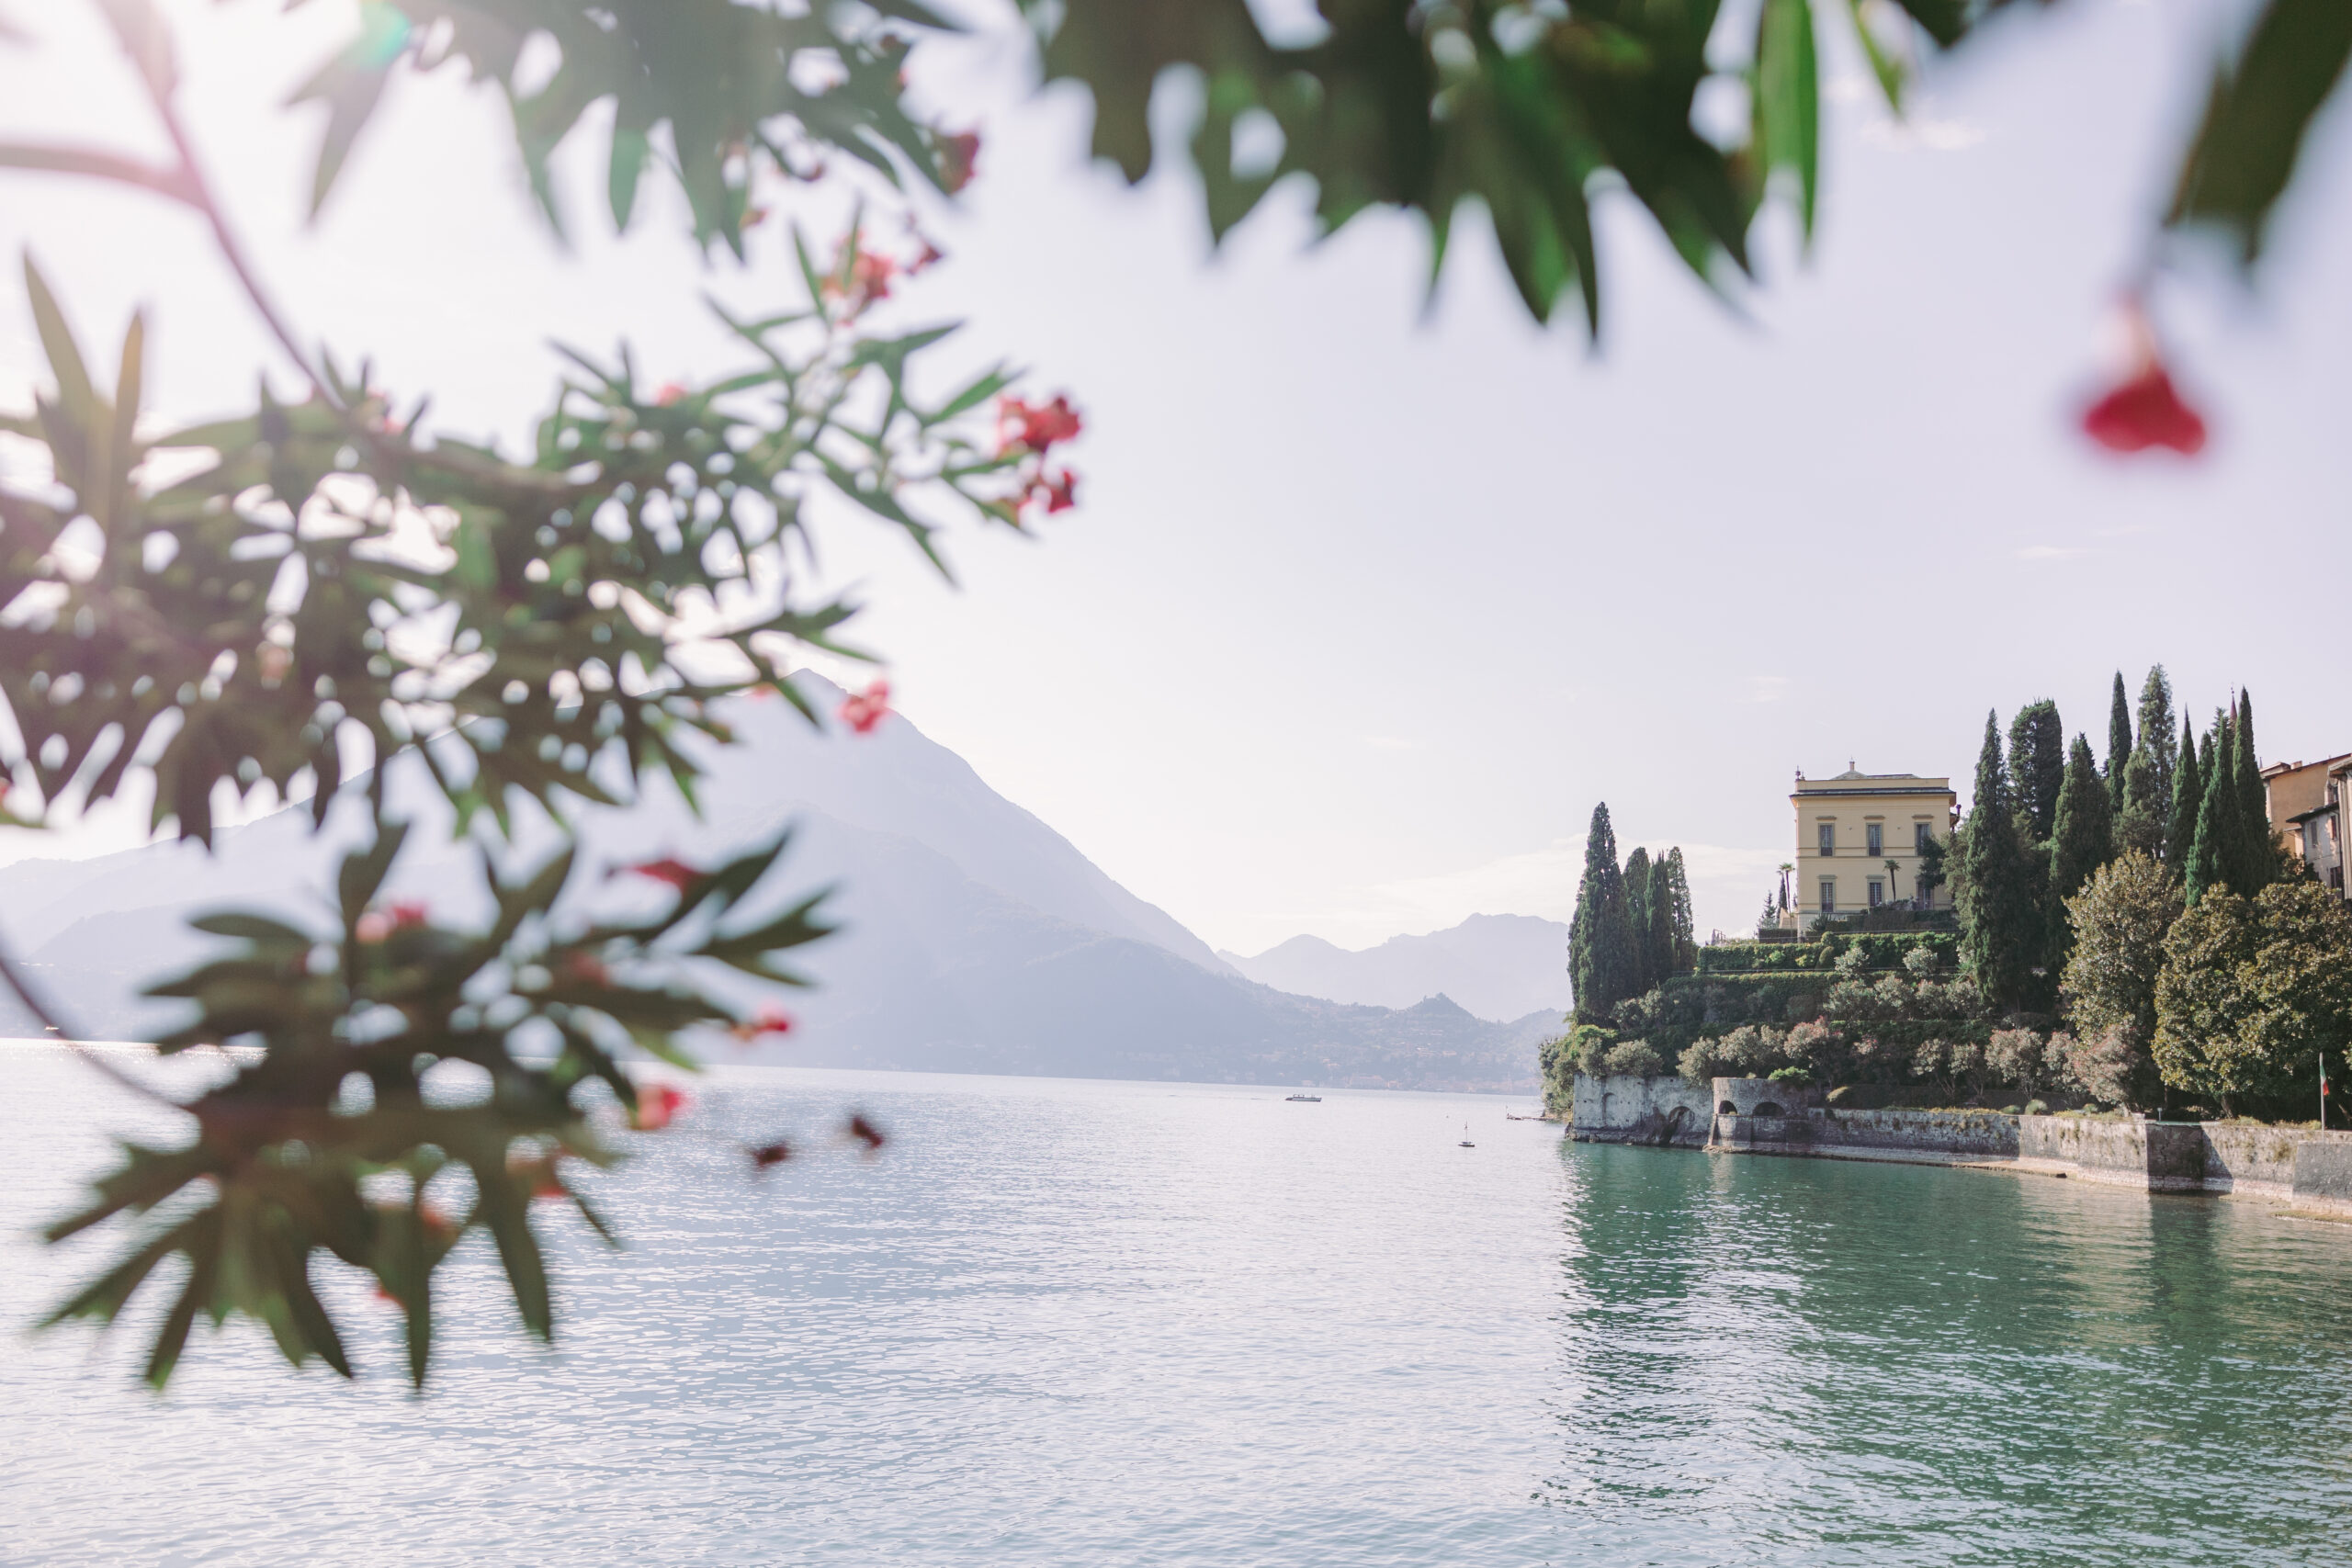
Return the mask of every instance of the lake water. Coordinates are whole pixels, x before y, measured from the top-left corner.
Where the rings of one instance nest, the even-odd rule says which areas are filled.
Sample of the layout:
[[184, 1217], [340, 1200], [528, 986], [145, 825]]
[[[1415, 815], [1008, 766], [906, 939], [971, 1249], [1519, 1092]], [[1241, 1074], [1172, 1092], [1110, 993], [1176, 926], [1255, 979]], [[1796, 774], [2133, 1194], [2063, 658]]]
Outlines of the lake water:
[[[1276, 1089], [748, 1070], [720, 1072], [686, 1119], [599, 1188], [631, 1244], [616, 1256], [573, 1237], [561, 1250], [557, 1348], [523, 1342], [474, 1254], [427, 1397], [406, 1394], [385, 1309], [345, 1293], [364, 1381], [286, 1371], [250, 1327], [198, 1337], [167, 1398], [131, 1382], [141, 1337], [74, 1331], [0, 1339], [0, 1561], [12, 1564], [2343, 1564], [2352, 1547], [2352, 1227], [2285, 1219], [2262, 1201], [2160, 1198], [2005, 1174], [1576, 1145], [1484, 1098], [1326, 1091], [1322, 1104], [1285, 1104]], [[53, 1049], [0, 1048], [0, 1317], [20, 1325], [99, 1255], [27, 1241], [141, 1114]], [[754, 1180], [740, 1144], [826, 1126], [855, 1105], [894, 1135], [875, 1162], [836, 1149]]]

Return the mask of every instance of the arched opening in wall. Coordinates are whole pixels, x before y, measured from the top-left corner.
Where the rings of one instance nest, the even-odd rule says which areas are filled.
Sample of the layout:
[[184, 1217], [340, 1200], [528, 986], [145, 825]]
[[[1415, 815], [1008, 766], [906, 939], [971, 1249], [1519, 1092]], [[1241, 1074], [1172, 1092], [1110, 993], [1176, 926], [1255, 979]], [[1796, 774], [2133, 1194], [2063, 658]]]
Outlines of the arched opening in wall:
[[1785, 1115], [1784, 1109], [1775, 1102], [1768, 1101], [1758, 1104], [1752, 1114], [1760, 1117], [1780, 1117]]
[[1737, 1114], [1737, 1109], [1735, 1102], [1728, 1098], [1721, 1101], [1717, 1109], [1719, 1114]]

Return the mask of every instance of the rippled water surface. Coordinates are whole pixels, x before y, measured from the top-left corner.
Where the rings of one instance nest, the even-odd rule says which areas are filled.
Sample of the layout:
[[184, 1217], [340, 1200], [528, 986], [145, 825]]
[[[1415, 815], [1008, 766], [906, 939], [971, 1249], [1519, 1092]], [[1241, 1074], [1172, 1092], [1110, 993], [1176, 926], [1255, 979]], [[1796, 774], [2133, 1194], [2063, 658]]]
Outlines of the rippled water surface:
[[[629, 1248], [562, 1247], [558, 1349], [523, 1343], [474, 1255], [430, 1395], [406, 1395], [383, 1308], [338, 1296], [373, 1374], [356, 1386], [280, 1368], [251, 1328], [198, 1339], [181, 1378], [160, 1402], [132, 1385], [139, 1334], [0, 1338], [0, 1562], [12, 1563], [1815, 1564], [2345, 1563], [2352, 1551], [2352, 1227], [2285, 1219], [2262, 1201], [2170, 1199], [1979, 1172], [1573, 1145], [1490, 1099], [1341, 1092], [1299, 1106], [1267, 1089], [743, 1070], [710, 1081], [693, 1117], [599, 1182]], [[27, 1241], [141, 1114], [52, 1050], [0, 1050], [14, 1093], [0, 1108], [0, 1314], [19, 1325], [99, 1256]], [[739, 1145], [824, 1125], [857, 1105], [895, 1134], [881, 1161], [833, 1152], [753, 1180]]]

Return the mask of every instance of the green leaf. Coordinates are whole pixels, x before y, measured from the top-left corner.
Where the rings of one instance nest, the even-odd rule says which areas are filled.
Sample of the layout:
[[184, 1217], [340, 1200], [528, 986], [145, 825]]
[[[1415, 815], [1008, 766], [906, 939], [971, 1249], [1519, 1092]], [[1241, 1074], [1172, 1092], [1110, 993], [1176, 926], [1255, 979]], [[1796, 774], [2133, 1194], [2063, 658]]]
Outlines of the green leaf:
[[[377, 839], [367, 850], [354, 852], [345, 857], [338, 874], [339, 901], [346, 930], [355, 927], [370, 902], [374, 900], [410, 829], [405, 822], [379, 822]], [[429, 756], [429, 750], [421, 750], [420, 754]]]
[[216, 1207], [198, 1218], [205, 1222], [192, 1228], [186, 1249], [191, 1259], [191, 1269], [181, 1292], [156, 1335], [143, 1375], [146, 1382], [159, 1393], [166, 1384], [184, 1349], [197, 1313], [211, 1305], [219, 1267], [221, 1240], [221, 1216]]
[[365, 41], [365, 35], [347, 53], [328, 62], [287, 101], [289, 107], [314, 101], [325, 103], [330, 110], [314, 168], [309, 211], [310, 219], [316, 220], [359, 135], [379, 106], [390, 73], [390, 62], [368, 65], [352, 57]]
[[1867, 12], [1875, 0], [1848, 0], [1853, 32], [1860, 44], [1889, 107], [1898, 116], [1902, 113], [1909, 73], [1905, 59], [1887, 49], [1870, 24]]
[[469, 1159], [479, 1189], [477, 1216], [491, 1231], [524, 1325], [529, 1332], [545, 1342], [552, 1338], [551, 1304], [543, 1256], [527, 1217], [527, 1199], [504, 1167], [503, 1143], [492, 1158]]
[[2352, 6], [2342, 0], [2268, 0], [2236, 61], [2218, 68], [2203, 118], [2186, 155], [2166, 223], [2175, 228], [2209, 225], [2230, 234], [2237, 243], [2241, 264], [2249, 267], [2259, 257], [2271, 212], [2294, 175], [2311, 123], [2336, 89], [2352, 51]]
[[1802, 231], [1809, 242], [1814, 231], [1817, 196], [1819, 140], [1818, 130], [1819, 95], [1815, 36], [1810, 0], [1763, 0], [1756, 48], [1754, 94], [1755, 143], [1764, 169], [1792, 169], [1799, 176]]
[[36, 326], [58, 385], [62, 403], [68, 416], [86, 428], [97, 424], [99, 405], [86, 365], [56, 299], [28, 251], [23, 262], [28, 291]]
[[192, 919], [188, 922], [191, 928], [209, 934], [251, 942], [258, 945], [297, 947], [307, 950], [315, 941], [311, 935], [298, 929], [265, 917], [237, 912], [225, 912]]

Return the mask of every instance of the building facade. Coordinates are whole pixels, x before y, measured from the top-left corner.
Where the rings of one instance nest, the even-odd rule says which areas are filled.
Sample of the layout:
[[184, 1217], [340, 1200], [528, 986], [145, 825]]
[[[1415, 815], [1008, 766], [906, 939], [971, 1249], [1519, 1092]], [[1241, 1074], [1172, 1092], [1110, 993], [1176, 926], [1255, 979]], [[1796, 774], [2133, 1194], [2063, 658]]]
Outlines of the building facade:
[[2321, 883], [2342, 898], [2346, 893], [2345, 837], [2346, 795], [2352, 794], [2352, 753], [2311, 763], [2280, 763], [2262, 770], [2268, 819], [2274, 833], [2305, 860]]
[[1917, 870], [1927, 842], [1947, 845], [1958, 818], [1957, 797], [1947, 777], [1863, 773], [1850, 769], [1830, 779], [1808, 780], [1800, 772], [1791, 798], [1796, 826], [1796, 884], [1792, 893], [1799, 930], [1808, 930], [1825, 917], [1890, 903], [1909, 903], [1922, 908], [1951, 907], [1950, 886], [1938, 886], [1925, 902], [1917, 898]]

